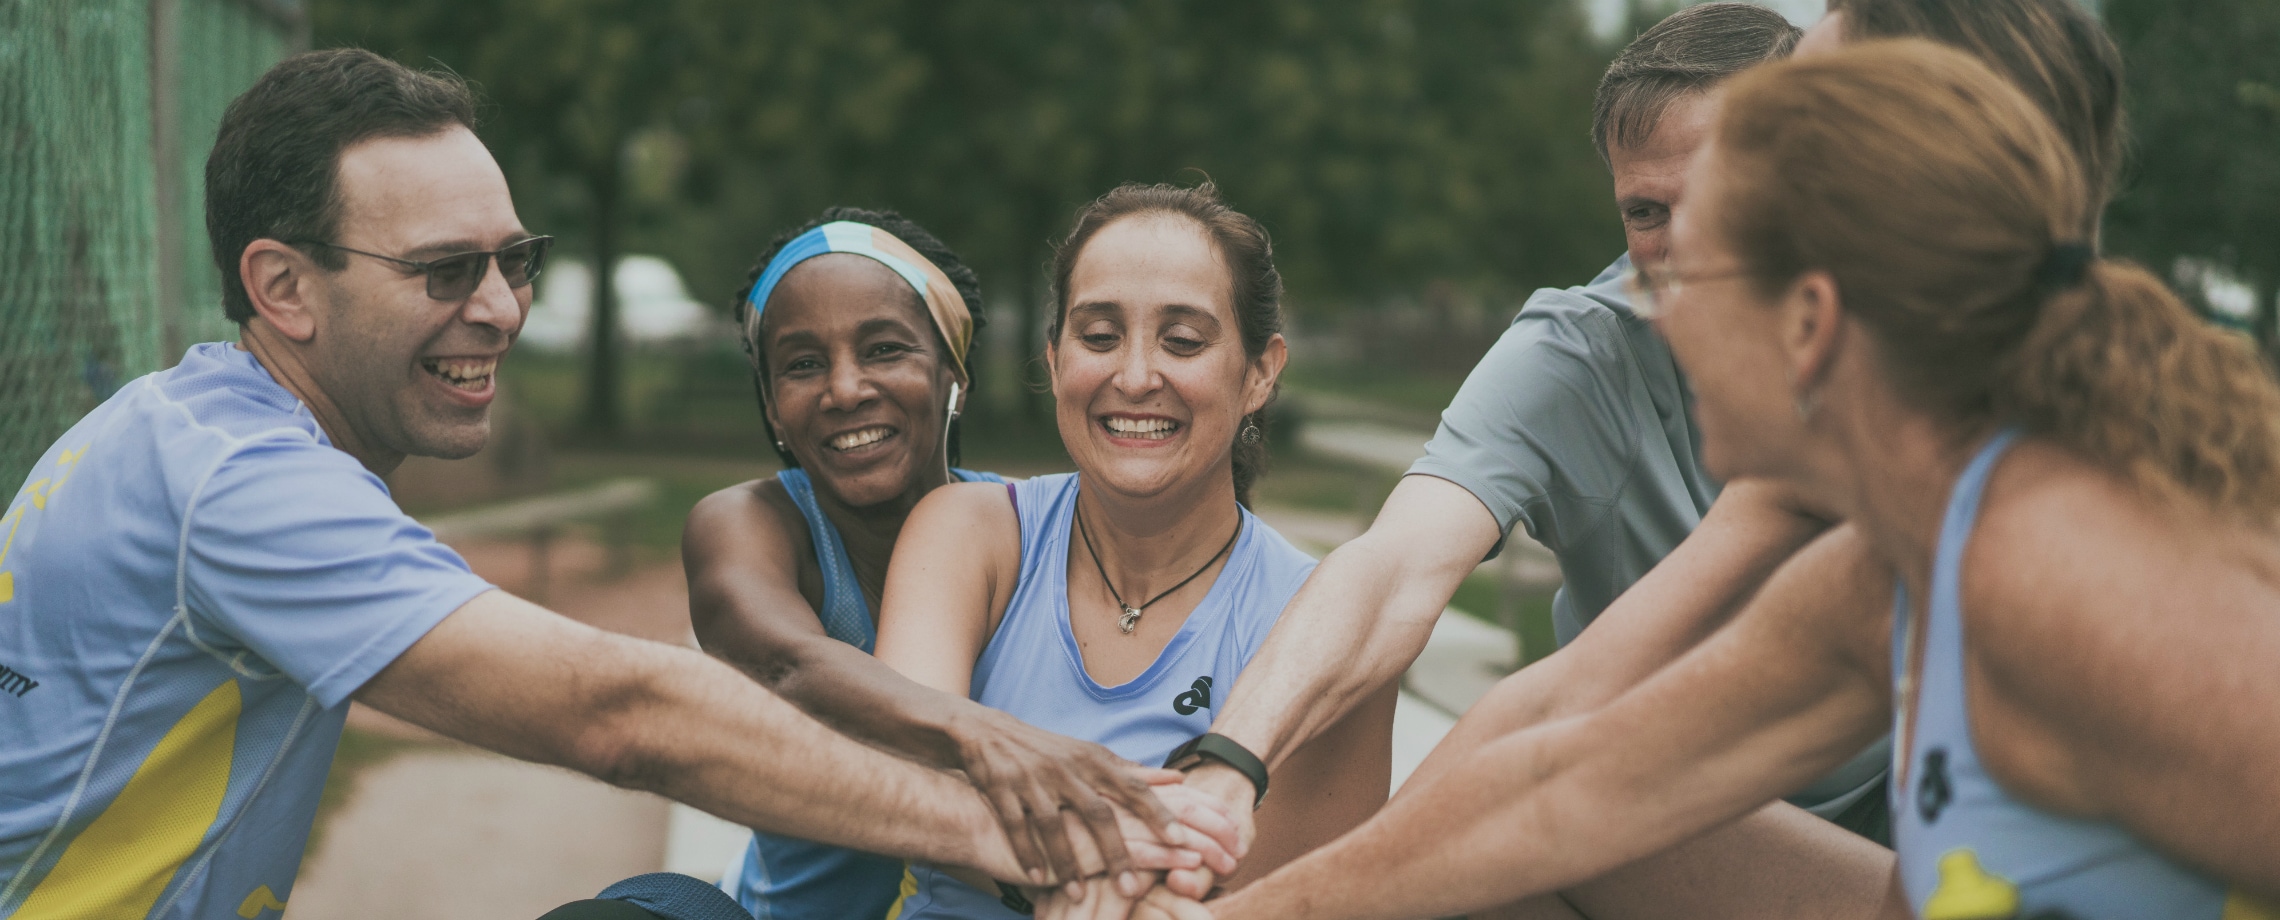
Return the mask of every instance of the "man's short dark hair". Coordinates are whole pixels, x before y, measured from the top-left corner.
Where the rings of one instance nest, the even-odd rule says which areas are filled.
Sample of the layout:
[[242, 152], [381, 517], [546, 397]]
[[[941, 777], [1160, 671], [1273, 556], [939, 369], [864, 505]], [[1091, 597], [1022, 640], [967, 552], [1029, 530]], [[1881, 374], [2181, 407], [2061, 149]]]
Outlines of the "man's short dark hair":
[[[223, 309], [231, 320], [242, 325], [255, 315], [237, 267], [243, 252], [255, 239], [332, 241], [342, 208], [336, 178], [341, 152], [362, 141], [380, 137], [430, 137], [456, 125], [475, 128], [475, 99], [463, 81], [451, 74], [418, 72], [362, 49], [344, 48], [305, 52], [280, 61], [227, 107], [206, 166], [206, 221], [213, 257], [222, 277]], [[331, 271], [343, 268], [345, 256], [327, 247], [311, 247], [310, 258]]]
[[1593, 139], [1601, 158], [1607, 162], [1611, 146], [1635, 147], [1650, 138], [1670, 105], [1682, 97], [1707, 90], [1731, 76], [1758, 63], [1788, 56], [1803, 33], [1777, 12], [1746, 3], [1724, 2], [1692, 6], [1674, 13], [1642, 33], [1617, 55], [1599, 84], [1594, 103]]

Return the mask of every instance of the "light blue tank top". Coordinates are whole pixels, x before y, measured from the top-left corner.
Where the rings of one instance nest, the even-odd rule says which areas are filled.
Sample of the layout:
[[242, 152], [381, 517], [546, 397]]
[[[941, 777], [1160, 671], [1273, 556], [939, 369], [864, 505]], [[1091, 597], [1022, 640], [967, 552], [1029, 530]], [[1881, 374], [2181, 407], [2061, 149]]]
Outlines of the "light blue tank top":
[[[1087, 672], [1069, 620], [1067, 569], [1079, 476], [1064, 474], [1021, 481], [1012, 486], [1022, 533], [1020, 577], [1001, 623], [974, 665], [972, 698], [1038, 727], [1102, 744], [1120, 756], [1144, 765], [1159, 765], [1179, 745], [1209, 730], [1215, 710], [1317, 562], [1244, 509], [1241, 530], [1228, 561], [1175, 636], [1145, 672], [1114, 688], [1100, 685]], [[913, 865], [895, 920], [1011, 920], [1020, 916], [1001, 904], [997, 892], [985, 893], [927, 867]]]
[[[2239, 898], [2229, 906], [2223, 885], [2168, 861], [2116, 823], [2056, 815], [2013, 798], [1984, 770], [1972, 740], [1964, 693], [1965, 640], [1960, 599], [1961, 566], [1985, 485], [1997, 461], [2016, 440], [2019, 433], [2006, 429], [1983, 447], [1953, 487], [1936, 550], [1918, 696], [1911, 705], [1904, 690], [1911, 611], [1903, 588], [1896, 604], [1893, 647], [1895, 681], [1901, 688], [1893, 770], [1892, 807], [1900, 871], [1911, 904], [1924, 920], [2003, 920], [2014, 917], [2077, 920], [2237, 920], [2269, 916]], [[1916, 710], [1913, 740], [1906, 736], [1909, 706]]]
[[[722, 886], [759, 920], [837, 920], [881, 917], [897, 898], [904, 870], [902, 860], [793, 838], [756, 832], [744, 855], [723, 880]], [[839, 532], [818, 506], [811, 478], [801, 469], [785, 469], [776, 477], [805, 519], [824, 582], [823, 605], [818, 614], [828, 636], [871, 653], [875, 650], [876, 628], [871, 606], [864, 596]], [[994, 474], [952, 469], [954, 481], [1004, 482]]]

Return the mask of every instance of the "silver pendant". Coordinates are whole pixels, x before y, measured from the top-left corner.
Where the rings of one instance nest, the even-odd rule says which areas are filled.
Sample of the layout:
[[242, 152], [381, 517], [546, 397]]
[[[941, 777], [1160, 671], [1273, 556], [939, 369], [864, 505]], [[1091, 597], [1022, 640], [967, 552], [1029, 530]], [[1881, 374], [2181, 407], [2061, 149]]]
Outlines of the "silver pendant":
[[1125, 606], [1119, 620], [1119, 627], [1122, 633], [1128, 635], [1134, 631], [1136, 624], [1143, 612], [1138, 608]]

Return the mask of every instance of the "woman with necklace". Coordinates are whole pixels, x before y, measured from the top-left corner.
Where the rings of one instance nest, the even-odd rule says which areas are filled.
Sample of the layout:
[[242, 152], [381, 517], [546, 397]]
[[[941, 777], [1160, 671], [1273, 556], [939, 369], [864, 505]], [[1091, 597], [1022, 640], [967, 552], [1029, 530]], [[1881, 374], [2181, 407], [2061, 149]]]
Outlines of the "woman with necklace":
[[[1049, 330], [1047, 358], [1060, 433], [1078, 472], [1007, 485], [955, 485], [930, 494], [910, 516], [905, 543], [889, 574], [877, 657], [922, 684], [972, 698], [1038, 726], [1102, 744], [1133, 761], [1187, 766], [1205, 756], [1238, 764], [1265, 795], [1265, 765], [1224, 739], [1207, 735], [1213, 711], [1315, 562], [1250, 514], [1243, 504], [1263, 464], [1263, 414], [1286, 358], [1280, 314], [1281, 283], [1264, 229], [1220, 201], [1213, 187], [1134, 186], [1118, 188], [1084, 209], [1053, 263], [1059, 308]], [[1258, 842], [1243, 863], [1245, 873], [1264, 872], [1367, 818], [1384, 801], [1390, 777], [1391, 686], [1280, 767], [1258, 818]], [[897, 918], [1010, 917], [1012, 898], [915, 866]], [[1121, 894], [1097, 884], [1098, 896], [1112, 902]]]
[[[967, 360], [980, 293], [973, 272], [929, 232], [893, 213], [838, 207], [772, 243], [737, 302], [767, 430], [786, 468], [779, 474], [717, 491], [693, 509], [683, 539], [693, 622], [701, 644], [842, 732], [923, 762], [964, 772], [1000, 810], [1002, 823], [1025, 866], [1058, 879], [1083, 876], [1070, 835], [1088, 836], [1112, 869], [1128, 868], [1116, 809], [1163, 826], [1172, 820], [1147, 785], [1177, 777], [1125, 763], [1104, 748], [1041, 731], [964, 699], [919, 687], [871, 658], [877, 608], [890, 557], [906, 517], [923, 496], [950, 482], [1004, 482], [997, 476], [956, 469], [959, 412], [970, 382]], [[748, 911], [785, 920], [880, 916], [898, 895], [902, 861], [770, 834], [758, 834], [723, 883]], [[1088, 818], [1079, 829], [1062, 827], [1062, 808]]]

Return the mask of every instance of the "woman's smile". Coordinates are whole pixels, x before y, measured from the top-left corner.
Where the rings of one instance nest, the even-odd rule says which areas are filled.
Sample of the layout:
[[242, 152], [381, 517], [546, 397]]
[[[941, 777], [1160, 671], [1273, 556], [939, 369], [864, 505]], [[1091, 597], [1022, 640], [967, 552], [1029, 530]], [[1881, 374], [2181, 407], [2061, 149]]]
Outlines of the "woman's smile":
[[863, 452], [867, 449], [884, 444], [899, 434], [898, 429], [885, 425], [868, 425], [828, 437], [826, 441], [827, 448], [844, 456]]
[[1111, 441], [1119, 446], [1150, 448], [1166, 445], [1175, 437], [1186, 430], [1186, 426], [1174, 419], [1165, 416], [1124, 413], [1112, 413], [1099, 416], [1100, 425]]

